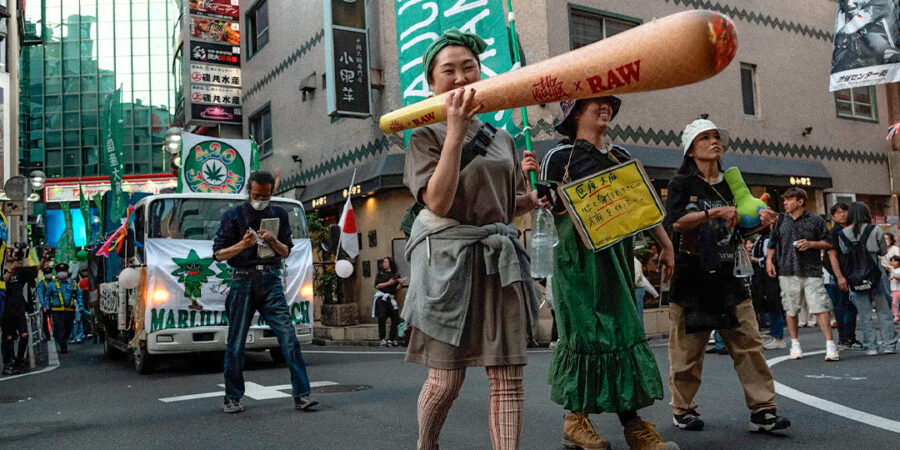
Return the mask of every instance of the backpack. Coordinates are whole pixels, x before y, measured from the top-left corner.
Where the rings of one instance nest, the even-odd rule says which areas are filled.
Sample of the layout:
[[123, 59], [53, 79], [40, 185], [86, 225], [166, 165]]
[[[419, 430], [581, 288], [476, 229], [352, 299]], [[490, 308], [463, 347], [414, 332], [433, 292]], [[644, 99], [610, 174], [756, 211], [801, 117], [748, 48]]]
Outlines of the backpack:
[[875, 226], [868, 223], [857, 241], [851, 241], [842, 231], [839, 235], [840, 240], [844, 243], [848, 251], [845, 256], [845, 274], [850, 290], [855, 291], [865, 291], [873, 288], [879, 280], [881, 275], [881, 270], [872, 257], [867, 249], [866, 243]]

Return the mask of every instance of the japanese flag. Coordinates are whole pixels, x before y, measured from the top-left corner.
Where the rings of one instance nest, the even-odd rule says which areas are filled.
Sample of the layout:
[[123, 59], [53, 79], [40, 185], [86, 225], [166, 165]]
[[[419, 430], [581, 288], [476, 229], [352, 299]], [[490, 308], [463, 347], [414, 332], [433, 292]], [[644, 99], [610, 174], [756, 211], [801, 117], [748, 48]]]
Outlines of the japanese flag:
[[357, 235], [357, 230], [350, 196], [348, 196], [340, 219], [339, 224], [341, 231], [340, 246], [351, 258], [355, 258], [359, 253], [359, 245]]

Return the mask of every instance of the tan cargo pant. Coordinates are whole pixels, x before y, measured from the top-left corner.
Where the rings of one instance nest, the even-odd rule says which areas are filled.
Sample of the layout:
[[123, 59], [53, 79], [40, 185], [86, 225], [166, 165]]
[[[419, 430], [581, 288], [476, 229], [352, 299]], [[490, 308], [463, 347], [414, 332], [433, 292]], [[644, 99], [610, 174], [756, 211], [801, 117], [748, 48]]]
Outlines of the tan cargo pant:
[[[735, 369], [743, 387], [747, 406], [754, 413], [768, 409], [775, 409], [774, 396], [774, 381], [765, 359], [757, 321], [751, 300], [747, 299], [735, 307], [739, 328], [718, 330], [733, 361]], [[669, 312], [671, 323], [671, 329], [668, 349], [670, 364], [670, 371], [668, 382], [672, 397], [670, 404], [674, 414], [684, 414], [697, 408], [693, 400], [700, 386], [704, 355], [709, 336], [708, 332], [701, 332], [689, 334], [685, 333], [684, 309], [676, 303], [671, 303]]]

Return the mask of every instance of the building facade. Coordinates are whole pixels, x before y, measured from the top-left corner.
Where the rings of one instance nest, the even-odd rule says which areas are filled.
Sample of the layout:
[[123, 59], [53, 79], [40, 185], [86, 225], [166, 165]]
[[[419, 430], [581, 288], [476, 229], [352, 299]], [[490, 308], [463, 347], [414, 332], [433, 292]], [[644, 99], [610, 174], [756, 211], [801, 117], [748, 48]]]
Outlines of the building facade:
[[[822, 215], [835, 200], [863, 200], [885, 221], [896, 221], [897, 212], [893, 179], [898, 173], [890, 143], [884, 139], [889, 124], [900, 119], [898, 98], [892, 87], [880, 86], [833, 93], [828, 90], [836, 7], [835, 0], [758, 1], [726, 0], [645, 0], [629, 2], [606, 0], [514, 0], [516, 27], [528, 62], [540, 61], [661, 17], [691, 9], [708, 8], [728, 14], [735, 22], [740, 43], [735, 59], [720, 75], [693, 85], [661, 91], [623, 95], [623, 107], [607, 133], [614, 143], [625, 146], [642, 159], [663, 198], [667, 182], [681, 161], [680, 134], [686, 124], [699, 117], [707, 117], [732, 133], [725, 164], [740, 166], [755, 194], [768, 191], [776, 198], [771, 204], [780, 209], [778, 194], [791, 186], [802, 186], [810, 192], [810, 209]], [[326, 55], [325, 44], [327, 0], [303, 0], [301, 8], [269, 0], [241, 0], [242, 28], [246, 30], [244, 76], [245, 137], [252, 131], [263, 152], [262, 167], [282, 170], [280, 191], [303, 200], [306, 207], [333, 221], [340, 215], [354, 168], [357, 172], [352, 192], [362, 247], [353, 281], [359, 321], [369, 321], [377, 259], [391, 255], [402, 265], [403, 235], [399, 228], [401, 216], [414, 199], [402, 184], [403, 136], [382, 134], [376, 122], [379, 116], [401, 106], [395, 3], [411, 8], [429, 8], [420, 2], [366, 2], [372, 115], [364, 118], [329, 116], [325, 92]], [[530, 106], [528, 112], [539, 156], [560, 139], [551, 126], [561, 111], [556, 103]], [[668, 330], [663, 313], [648, 310], [648, 332]], [[520, 220], [526, 245], [528, 218]]]
[[169, 161], [161, 147], [174, 110], [174, 80], [171, 73], [172, 50], [171, 35], [179, 14], [178, 0], [43, 0], [28, 3], [25, 12], [25, 46], [22, 53], [20, 144], [20, 173], [27, 174], [36, 169], [44, 170], [50, 183], [55, 178], [75, 178], [105, 175], [98, 146], [100, 138], [100, 117], [107, 97], [121, 87], [124, 127], [124, 166], [127, 174], [145, 174], [169, 171]]

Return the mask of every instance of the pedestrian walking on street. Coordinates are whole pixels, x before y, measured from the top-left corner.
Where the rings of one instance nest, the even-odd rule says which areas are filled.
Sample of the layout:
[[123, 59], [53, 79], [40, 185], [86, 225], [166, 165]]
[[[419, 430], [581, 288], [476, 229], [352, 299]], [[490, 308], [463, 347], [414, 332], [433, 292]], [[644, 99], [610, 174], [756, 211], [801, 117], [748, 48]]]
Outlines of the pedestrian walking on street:
[[900, 256], [900, 248], [896, 244], [896, 239], [893, 233], [884, 232], [884, 236], [887, 246], [887, 251], [884, 256], [879, 257], [880, 264], [883, 269], [883, 274], [882, 281], [884, 284], [884, 289], [887, 294], [888, 292], [888, 301], [890, 304], [891, 298], [891, 294], [892, 289], [890, 285], [890, 275], [893, 268], [890, 260], [895, 256]]
[[[319, 403], [310, 398], [311, 389], [305, 363], [287, 305], [281, 275], [283, 259], [288, 257], [292, 248], [291, 229], [287, 213], [282, 207], [269, 204], [275, 182], [271, 173], [259, 171], [251, 174], [248, 181], [249, 193], [247, 201], [225, 212], [213, 244], [213, 257], [215, 261], [226, 261], [233, 269], [231, 286], [225, 302], [228, 326], [224, 365], [225, 395], [223, 410], [227, 413], [237, 413], [244, 410], [241, 400], [245, 391], [243, 369], [247, 336], [254, 314], [258, 311], [276, 337], [291, 375], [292, 390], [296, 410], [307, 410]], [[261, 227], [262, 219], [278, 219], [278, 233], [274, 235]], [[263, 243], [275, 252], [273, 257], [261, 257], [258, 252]]]
[[829, 241], [833, 247], [826, 252], [823, 262], [826, 273], [824, 277], [826, 291], [831, 298], [839, 337], [838, 346], [845, 349], [858, 350], [863, 348], [862, 343], [856, 339], [857, 313], [856, 307], [850, 299], [848, 291], [839, 289], [834, 267], [842, 268], [844, 263], [844, 255], [839, 252], [839, 234], [846, 224], [849, 208], [845, 203], [839, 202], [832, 206], [830, 211], [834, 224], [829, 231]]
[[[2, 345], [3, 375], [10, 375], [26, 369], [28, 365], [25, 361], [28, 345], [27, 314], [33, 312], [34, 306], [26, 294], [29, 286], [34, 280], [34, 273], [23, 267], [23, 253], [14, 251], [3, 277], [6, 287], [6, 309], [2, 316]], [[16, 351], [14, 353], [14, 344], [18, 340]]]
[[[563, 422], [563, 443], [567, 448], [609, 449], [609, 441], [598, 436], [588, 414], [616, 413], [631, 449], [678, 449], [677, 443], [661, 441], [654, 425], [641, 419], [636, 412], [663, 398], [663, 387], [658, 367], [645, 335], [638, 301], [636, 280], [643, 277], [640, 268], [635, 269], [634, 240], [631, 236], [599, 252], [591, 251], [583, 245], [576, 227], [560, 201], [555, 206], [555, 223], [560, 243], [556, 246], [552, 287], [560, 343], [551, 356], [549, 379], [552, 400], [569, 411]], [[561, 102], [562, 118], [555, 128], [567, 137], [544, 157], [541, 166], [541, 179], [561, 184], [569, 183], [633, 159], [626, 149], [607, 143], [605, 134], [621, 106], [621, 99], [611, 96]], [[660, 256], [667, 281], [675, 267], [672, 244], [663, 227], [657, 225], [650, 232], [662, 248]], [[534, 157], [526, 153], [526, 162]]]
[[[399, 345], [398, 340], [399, 308], [396, 300], [396, 296], [403, 282], [402, 278], [397, 272], [396, 264], [391, 258], [385, 257], [379, 263], [379, 270], [375, 279], [375, 285], [376, 291], [373, 303], [372, 316], [378, 320], [378, 330], [381, 347], [394, 346]], [[390, 333], [387, 335], [386, 323], [389, 318], [391, 320]]]
[[894, 323], [900, 322], [900, 314], [898, 314], [898, 305], [900, 305], [900, 256], [893, 256], [891, 260], [892, 269], [889, 277], [891, 289], [892, 310]]
[[475, 91], [466, 86], [481, 79], [479, 56], [488, 46], [479, 36], [450, 29], [428, 46], [423, 57], [426, 78], [435, 95], [448, 93], [444, 106], [447, 121], [412, 130], [406, 157], [404, 181], [418, 203], [424, 206], [415, 219], [405, 253], [412, 271], [401, 316], [412, 328], [406, 360], [426, 365], [429, 371], [417, 403], [418, 449], [437, 449], [441, 428], [464, 380], [467, 367], [485, 367], [490, 383], [489, 423], [493, 449], [518, 449], [524, 400], [523, 367], [527, 362], [526, 346], [529, 328], [536, 324], [539, 298], [531, 278], [528, 255], [518, 239], [514, 218], [533, 210], [537, 198], [529, 195], [513, 139], [505, 130], [498, 130], [474, 117], [482, 107], [474, 102]]
[[826, 352], [825, 361], [839, 361], [839, 352], [834, 341], [829, 314], [833, 308], [832, 303], [827, 295], [823, 278], [822, 251], [830, 250], [832, 246], [828, 238], [828, 230], [823, 218], [806, 210], [807, 194], [802, 188], [794, 187], [788, 189], [781, 195], [785, 211], [778, 219], [771, 232], [767, 253], [766, 271], [770, 277], [778, 279], [789, 332], [791, 337], [790, 359], [801, 359], [803, 354], [798, 335], [799, 314], [802, 301], [806, 302], [809, 314], [814, 315], [826, 341]]
[[784, 311], [782, 306], [780, 289], [777, 279], [770, 278], [766, 273], [765, 267], [768, 242], [771, 227], [766, 227], [755, 241], [750, 255], [751, 263], [754, 269], [753, 282], [756, 286], [758, 298], [757, 303], [761, 305], [757, 313], [762, 312], [768, 325], [768, 336], [764, 338], [763, 347], [768, 350], [787, 348], [784, 339], [784, 328], [785, 324]]
[[[765, 359], [756, 316], [745, 279], [733, 275], [737, 247], [743, 238], [735, 227], [737, 218], [733, 195], [724, 179], [721, 162], [728, 135], [709, 120], [698, 119], [687, 126], [682, 135], [684, 158], [681, 166], [670, 182], [664, 224], [673, 231], [675, 249], [675, 274], [671, 285], [670, 310], [671, 329], [668, 350], [670, 362], [669, 386], [672, 394], [673, 423], [682, 430], [701, 430], [705, 424], [699, 417], [694, 398], [700, 386], [705, 347], [711, 330], [719, 330], [742, 385], [747, 405], [751, 412], [750, 429], [756, 431], [778, 430], [790, 426], [790, 421], [776, 413], [774, 381]], [[776, 213], [766, 208], [759, 213], [763, 226], [774, 223]]]
[[53, 334], [60, 353], [64, 354], [68, 353], [68, 342], [74, 323], [76, 309], [82, 308], [81, 292], [69, 277], [69, 265], [64, 263], [60, 263], [55, 266], [56, 279], [51, 282], [45, 294], [46, 307], [51, 311]]
[[[850, 207], [848, 215], [847, 226], [843, 228], [839, 236], [840, 251], [846, 259], [844, 266], [836, 269], [835, 273], [840, 290], [849, 290], [851, 300], [855, 305], [859, 314], [859, 325], [863, 334], [863, 345], [868, 356], [878, 355], [879, 347], [882, 353], [895, 354], [898, 339], [881, 277], [884, 276], [877, 257], [887, 253], [887, 245], [881, 228], [871, 224], [871, 212], [863, 202], [854, 202]], [[877, 340], [872, 317], [873, 306], [879, 319], [881, 340]]]

